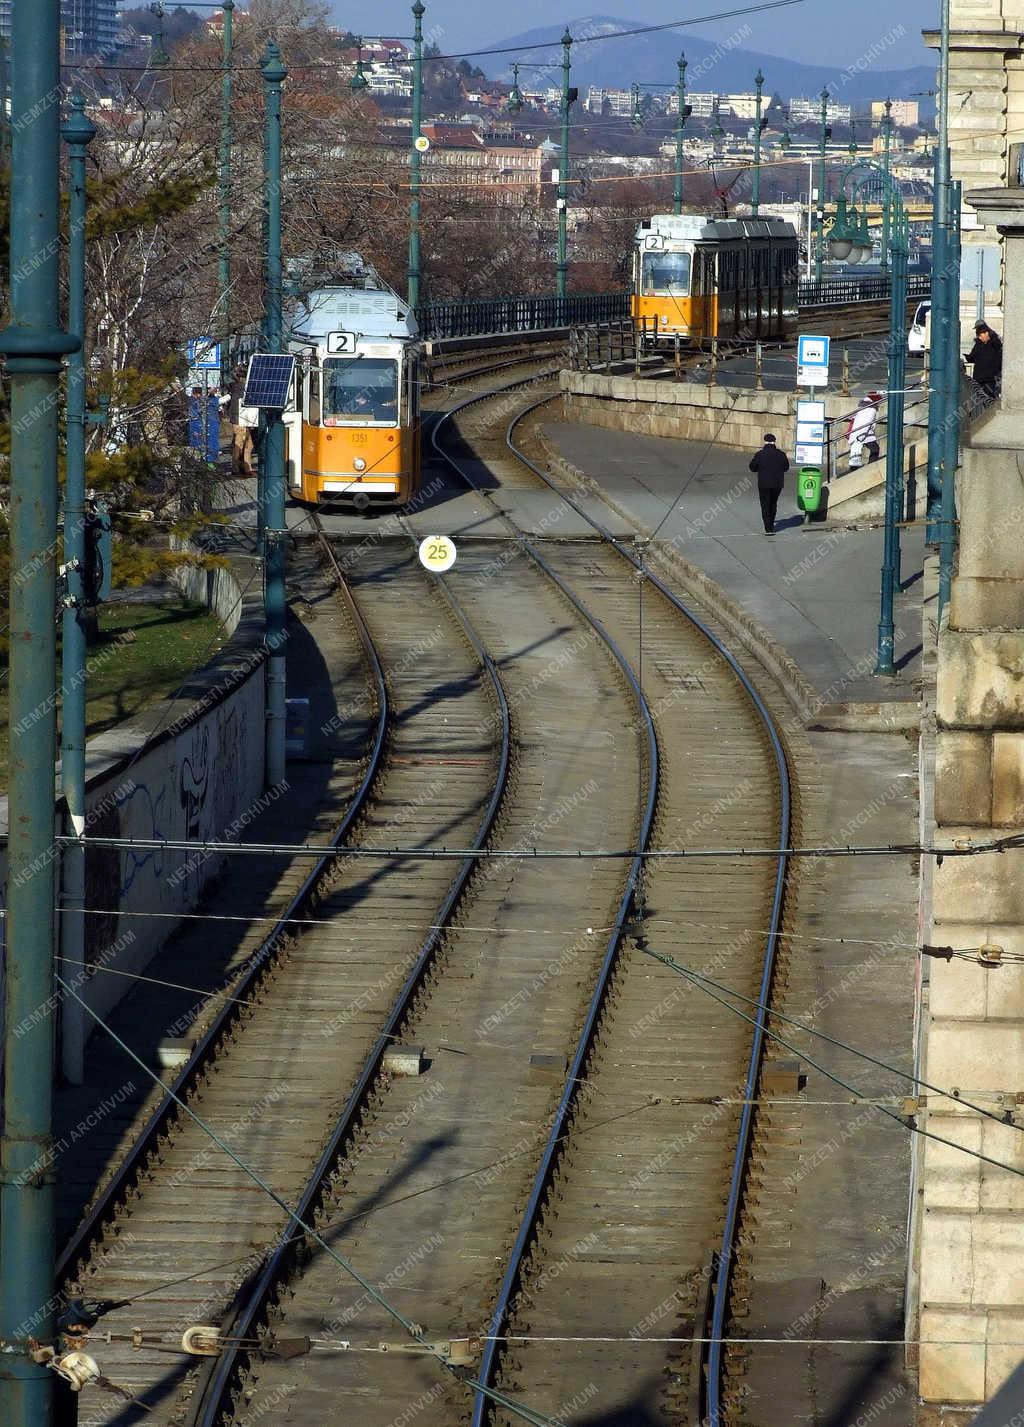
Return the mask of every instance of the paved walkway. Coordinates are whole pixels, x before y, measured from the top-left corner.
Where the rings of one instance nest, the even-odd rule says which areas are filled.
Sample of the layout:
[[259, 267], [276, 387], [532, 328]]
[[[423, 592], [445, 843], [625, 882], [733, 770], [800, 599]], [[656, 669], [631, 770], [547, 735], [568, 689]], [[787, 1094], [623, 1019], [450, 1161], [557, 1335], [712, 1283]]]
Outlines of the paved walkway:
[[845, 530], [806, 526], [795, 506], [794, 479], [790, 476], [779, 507], [778, 533], [773, 540], [764, 537], [755, 485], [745, 453], [669, 439], [614, 432], [585, 423], [545, 422], [544, 433], [557, 452], [598, 482], [618, 507], [640, 528], [672, 543], [683, 557], [699, 567], [754, 618], [789, 652], [827, 703], [916, 699], [920, 674], [921, 576], [924, 547], [922, 529], [904, 532], [902, 573], [906, 588], [898, 600], [896, 623], [897, 678], [883, 680], [872, 675], [877, 636], [882, 545], [882, 529]]

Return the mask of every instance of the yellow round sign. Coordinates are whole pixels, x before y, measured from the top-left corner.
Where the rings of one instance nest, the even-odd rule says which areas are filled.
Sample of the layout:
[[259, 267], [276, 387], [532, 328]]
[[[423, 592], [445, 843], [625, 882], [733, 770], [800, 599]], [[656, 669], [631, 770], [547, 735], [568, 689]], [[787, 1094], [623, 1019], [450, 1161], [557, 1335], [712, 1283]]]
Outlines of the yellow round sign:
[[457, 551], [454, 543], [448, 536], [434, 535], [423, 540], [419, 547], [419, 558], [424, 567], [434, 573], [444, 573], [452, 568], [456, 561]]
[[430, 147], [430, 141], [428, 137], [424, 135], [419, 135], [414, 142], [414, 146], [419, 153], [426, 153]]

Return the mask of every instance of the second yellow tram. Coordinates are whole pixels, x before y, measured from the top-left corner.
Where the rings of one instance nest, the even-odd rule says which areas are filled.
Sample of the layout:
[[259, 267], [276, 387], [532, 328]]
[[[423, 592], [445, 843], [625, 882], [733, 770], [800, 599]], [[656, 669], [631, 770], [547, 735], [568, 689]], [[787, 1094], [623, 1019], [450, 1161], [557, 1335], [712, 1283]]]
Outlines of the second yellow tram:
[[785, 339], [796, 333], [799, 250], [796, 232], [788, 222], [775, 218], [712, 219], [694, 215], [655, 215], [639, 224], [634, 243], [633, 319], [646, 344], [673, 343], [677, 337], [697, 345], [718, 339]]

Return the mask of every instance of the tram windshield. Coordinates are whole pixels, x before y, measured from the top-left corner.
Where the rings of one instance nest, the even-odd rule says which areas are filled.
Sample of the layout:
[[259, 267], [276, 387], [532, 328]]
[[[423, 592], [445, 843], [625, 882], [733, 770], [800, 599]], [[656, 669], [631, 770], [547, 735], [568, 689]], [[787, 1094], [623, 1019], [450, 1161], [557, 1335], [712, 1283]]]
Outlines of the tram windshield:
[[336, 425], [351, 422], [395, 423], [398, 419], [398, 363], [392, 359], [337, 357], [323, 359], [323, 425]]
[[691, 254], [684, 252], [652, 252], [643, 254], [641, 294], [645, 296], [667, 296], [680, 297], [689, 295], [691, 275]]

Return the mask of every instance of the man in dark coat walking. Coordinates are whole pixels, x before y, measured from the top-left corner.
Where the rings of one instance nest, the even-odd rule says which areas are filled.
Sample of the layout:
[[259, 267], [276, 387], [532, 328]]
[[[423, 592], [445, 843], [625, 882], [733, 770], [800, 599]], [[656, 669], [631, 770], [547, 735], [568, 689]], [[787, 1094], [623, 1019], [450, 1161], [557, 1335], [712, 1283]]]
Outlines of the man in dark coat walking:
[[765, 536], [774, 536], [776, 515], [779, 498], [783, 490], [785, 474], [791, 466], [788, 457], [777, 447], [775, 435], [769, 433], [764, 435], [764, 444], [750, 462], [750, 470], [756, 474]]
[[990, 399], [998, 396], [1001, 378], [1003, 352], [1001, 339], [985, 322], [980, 321], [975, 325], [976, 339], [973, 347], [965, 360], [969, 363], [973, 363], [973, 380]]

